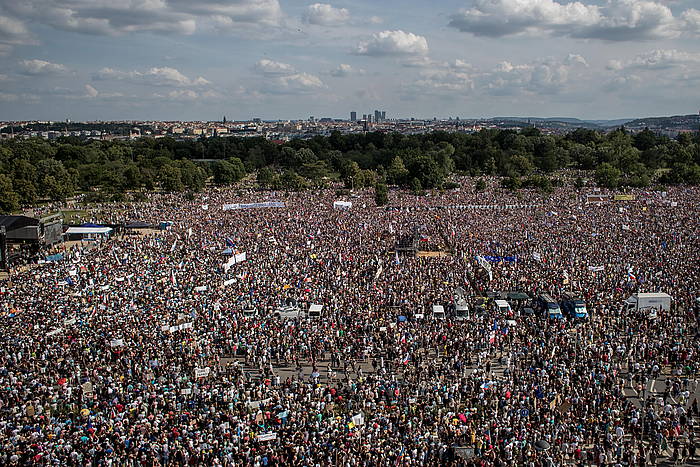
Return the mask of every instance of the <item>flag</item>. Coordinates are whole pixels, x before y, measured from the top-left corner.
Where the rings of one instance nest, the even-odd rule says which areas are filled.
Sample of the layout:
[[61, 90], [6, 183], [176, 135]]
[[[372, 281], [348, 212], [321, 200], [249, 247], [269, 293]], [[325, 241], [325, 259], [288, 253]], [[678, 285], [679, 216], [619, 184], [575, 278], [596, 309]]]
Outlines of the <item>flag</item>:
[[398, 255], [398, 251], [395, 251], [395, 264], [400, 264], [400, 260]]
[[632, 282], [636, 282], [637, 280], [637, 279], [636, 275], [634, 275], [631, 268], [630, 268], [627, 273], [628, 275], [628, 280]]
[[231, 238], [229, 237], [228, 236], [225, 240], [225, 244], [230, 247], [234, 247], [235, 245], [235, 244]]

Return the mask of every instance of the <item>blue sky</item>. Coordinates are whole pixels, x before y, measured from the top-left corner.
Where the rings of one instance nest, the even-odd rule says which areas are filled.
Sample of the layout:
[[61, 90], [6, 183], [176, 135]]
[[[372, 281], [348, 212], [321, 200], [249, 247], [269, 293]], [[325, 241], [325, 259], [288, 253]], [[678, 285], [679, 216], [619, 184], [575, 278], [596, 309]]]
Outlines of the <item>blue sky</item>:
[[695, 113], [700, 109], [700, 4], [695, 0], [477, 0], [429, 2], [410, 0], [312, 2], [289, 0], [0, 0], [0, 119], [106, 120], [119, 119], [197, 120], [267, 118], [348, 117], [352, 109], [361, 114], [384, 109], [389, 117], [453, 117], [474, 118], [504, 115], [569, 116], [585, 118], [608, 118]]

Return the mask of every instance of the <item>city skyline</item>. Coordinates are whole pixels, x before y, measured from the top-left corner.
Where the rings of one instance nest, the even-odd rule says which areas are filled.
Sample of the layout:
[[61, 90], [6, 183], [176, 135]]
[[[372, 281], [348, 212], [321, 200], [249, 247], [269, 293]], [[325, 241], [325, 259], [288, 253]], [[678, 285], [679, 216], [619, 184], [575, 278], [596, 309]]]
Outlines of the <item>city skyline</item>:
[[0, 0], [0, 120], [212, 120], [224, 115], [231, 119], [301, 119], [310, 116], [348, 119], [352, 110], [359, 115], [387, 108], [391, 118], [482, 118], [506, 115], [605, 119], [697, 113], [700, 103], [700, 11], [693, 0], [582, 0], [576, 3], [564, 0], [448, 0], [436, 6], [417, 1], [388, 1], [378, 5], [366, 1], [298, 2], [279, 0], [203, 0], [193, 4], [180, 0], [144, 0], [119, 3], [97, 0]]

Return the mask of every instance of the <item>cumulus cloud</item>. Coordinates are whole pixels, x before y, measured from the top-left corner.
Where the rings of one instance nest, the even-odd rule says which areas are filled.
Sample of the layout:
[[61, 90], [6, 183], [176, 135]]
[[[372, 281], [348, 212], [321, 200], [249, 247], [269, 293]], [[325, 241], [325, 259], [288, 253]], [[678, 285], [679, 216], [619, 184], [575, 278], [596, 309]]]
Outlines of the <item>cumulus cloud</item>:
[[426, 55], [429, 49], [425, 37], [400, 30], [384, 31], [373, 34], [369, 40], [360, 42], [357, 46], [354, 52], [359, 55], [376, 56], [399, 56]]
[[272, 76], [291, 75], [296, 73], [295, 68], [291, 65], [267, 59], [262, 59], [256, 63], [253, 68], [256, 73], [262, 74], [268, 76]]
[[315, 3], [307, 7], [303, 15], [304, 22], [315, 25], [326, 26], [333, 26], [347, 23], [350, 18], [350, 14], [348, 10], [344, 8], [336, 8], [329, 4]]
[[92, 86], [89, 84], [85, 84], [84, 87], [85, 91], [85, 95], [90, 98], [94, 98], [98, 96], [99, 92]]
[[675, 36], [679, 33], [680, 27], [678, 19], [674, 17], [670, 8], [656, 1], [644, 0], [610, 0], [605, 7], [579, 2], [560, 3], [554, 0], [474, 0], [472, 8], [462, 10], [452, 15], [449, 25], [461, 31], [470, 33], [477, 36], [498, 37], [527, 33], [539, 35], [564, 36], [607, 40], [612, 41], [645, 40]]
[[45, 0], [0, 0], [8, 14], [20, 20], [40, 23], [56, 29], [90, 34], [109, 35], [117, 35], [140, 32], [168, 33], [188, 35], [194, 33], [201, 24], [216, 26], [219, 29], [227, 28], [234, 32], [245, 26], [278, 26], [283, 15], [278, 0], [199, 0], [195, 2], [187, 0], [136, 0], [124, 1], [102, 0], [53, 0], [49, 3]]
[[685, 29], [689, 32], [695, 34], [700, 34], [700, 11], [692, 8], [682, 13], [681, 17], [684, 24]]
[[6, 16], [0, 15], [0, 43], [6, 44], [7, 46], [11, 45], [26, 44], [31, 42], [30, 38], [30, 34], [24, 23], [16, 19]]
[[302, 72], [291, 75], [277, 77], [264, 84], [263, 92], [267, 94], [305, 94], [314, 92], [326, 88], [321, 79], [314, 75]]
[[176, 69], [169, 67], [154, 67], [146, 71], [122, 71], [109, 68], [103, 68], [93, 76], [93, 80], [117, 80], [126, 81], [138, 84], [145, 84], [159, 86], [174, 86], [178, 87], [195, 86], [205, 86], [211, 83], [202, 77], [191, 79]]
[[563, 60], [545, 59], [523, 64], [516, 64], [505, 60], [491, 69], [478, 69], [462, 60], [456, 60], [421, 72], [418, 80], [404, 87], [404, 94], [434, 94], [450, 96], [476, 91], [482, 94], [503, 95], [512, 95], [524, 93], [544, 95], [549, 94], [555, 94], [563, 90], [568, 83], [571, 70], [577, 67], [587, 67], [587, 63], [584, 58], [578, 55], [571, 54]]
[[340, 64], [338, 67], [330, 71], [329, 73], [332, 77], [336, 77], [340, 78], [349, 76], [356, 72], [351, 65], [347, 64]]
[[32, 59], [30, 60], [21, 60], [19, 63], [19, 70], [21, 74], [29, 75], [33, 76], [54, 75], [64, 74], [68, 72], [68, 69], [64, 65], [36, 59]]
[[677, 67], [686, 67], [690, 65], [696, 65], [700, 64], [700, 53], [693, 53], [681, 51], [675, 49], [665, 50], [660, 49], [651, 51], [647, 53], [640, 54], [631, 59], [626, 61], [616, 60], [610, 60], [607, 65], [608, 70], [619, 71], [631, 69], [644, 70], [656, 70], [667, 69]]

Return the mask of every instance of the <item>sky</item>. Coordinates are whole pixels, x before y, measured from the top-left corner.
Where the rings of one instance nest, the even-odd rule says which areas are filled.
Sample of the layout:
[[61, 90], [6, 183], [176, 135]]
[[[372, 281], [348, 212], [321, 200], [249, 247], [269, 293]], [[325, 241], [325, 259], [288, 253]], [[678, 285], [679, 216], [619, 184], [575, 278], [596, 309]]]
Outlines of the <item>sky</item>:
[[497, 116], [551, 116], [608, 119], [697, 113], [700, 108], [700, 0], [439, 0], [359, 0], [316, 3], [299, 0], [0, 0], [0, 120], [221, 120], [273, 119], [348, 118], [352, 110], [360, 115], [384, 109], [388, 118], [483, 118]]

